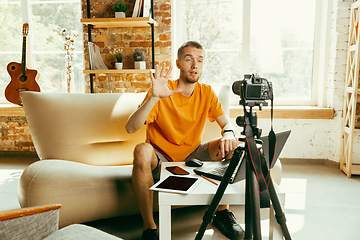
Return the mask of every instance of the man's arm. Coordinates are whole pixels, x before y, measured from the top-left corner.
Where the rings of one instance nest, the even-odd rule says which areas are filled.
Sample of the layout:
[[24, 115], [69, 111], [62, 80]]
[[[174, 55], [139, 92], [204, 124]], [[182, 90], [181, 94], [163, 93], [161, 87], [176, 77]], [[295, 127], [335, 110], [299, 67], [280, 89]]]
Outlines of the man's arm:
[[160, 99], [160, 98], [153, 97], [150, 95], [148, 99], [135, 111], [131, 114], [125, 126], [126, 131], [131, 134], [132, 133], [134, 133], [141, 128], [144, 124], [146, 120], [152, 109], [155, 105]]
[[152, 83], [152, 90], [150, 95], [146, 101], [130, 116], [125, 126], [126, 131], [129, 133], [134, 133], [142, 127], [154, 106], [162, 98], [167, 97], [179, 92], [181, 92], [181, 89], [170, 90], [167, 85], [170, 75], [172, 68], [170, 65], [169, 72], [165, 73], [166, 64], [165, 66], [165, 62], [160, 72], [158, 69], [158, 65], [155, 66], [155, 77], [150, 71], [150, 76]]
[[220, 141], [219, 146], [218, 155], [219, 155], [224, 158], [228, 153], [233, 152], [234, 151], [238, 144], [237, 140], [235, 136], [235, 130], [229, 119], [226, 115], [222, 115], [218, 117], [217, 116], [216, 120], [219, 126], [221, 127], [222, 131], [222, 137]]

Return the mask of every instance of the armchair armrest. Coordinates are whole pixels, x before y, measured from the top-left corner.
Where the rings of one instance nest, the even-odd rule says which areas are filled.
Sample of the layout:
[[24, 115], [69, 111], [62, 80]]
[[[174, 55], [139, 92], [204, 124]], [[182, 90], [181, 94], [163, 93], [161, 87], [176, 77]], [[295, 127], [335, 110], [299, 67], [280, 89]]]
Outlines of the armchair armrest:
[[43, 212], [59, 209], [61, 208], [61, 204], [56, 204], [54, 205], [48, 205], [32, 207], [23, 208], [11, 210], [4, 211], [0, 211], [0, 221], [6, 220], [19, 217], [26, 216]]
[[0, 239], [40, 239], [44, 238], [54, 232], [58, 230], [59, 216], [59, 210], [61, 207], [60, 203], [55, 205], [41, 206], [24, 208], [0, 212]]

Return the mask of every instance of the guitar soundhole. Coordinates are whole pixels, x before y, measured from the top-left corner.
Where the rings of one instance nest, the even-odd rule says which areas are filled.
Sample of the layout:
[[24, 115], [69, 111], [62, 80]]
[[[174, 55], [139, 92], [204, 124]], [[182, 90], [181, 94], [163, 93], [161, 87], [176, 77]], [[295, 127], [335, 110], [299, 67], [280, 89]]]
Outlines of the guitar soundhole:
[[27, 80], [27, 76], [25, 75], [23, 75], [19, 77], [19, 79], [21, 82], [25, 82]]
[[11, 70], [15, 70], [17, 68], [15, 66], [11, 66]]

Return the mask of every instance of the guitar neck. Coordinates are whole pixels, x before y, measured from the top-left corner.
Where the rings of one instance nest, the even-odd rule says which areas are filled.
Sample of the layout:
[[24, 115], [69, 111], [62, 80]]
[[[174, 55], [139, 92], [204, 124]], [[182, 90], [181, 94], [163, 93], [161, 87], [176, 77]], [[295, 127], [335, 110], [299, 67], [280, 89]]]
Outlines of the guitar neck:
[[24, 75], [26, 72], [26, 36], [23, 36], [23, 41], [22, 56], [21, 69], [21, 71]]

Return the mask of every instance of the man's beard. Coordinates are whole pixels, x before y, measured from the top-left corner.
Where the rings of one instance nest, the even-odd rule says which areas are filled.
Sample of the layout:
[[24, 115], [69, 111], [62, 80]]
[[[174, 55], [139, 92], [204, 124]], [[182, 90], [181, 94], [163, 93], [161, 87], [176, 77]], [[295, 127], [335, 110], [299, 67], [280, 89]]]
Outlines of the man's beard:
[[194, 83], [198, 82], [198, 81], [200, 77], [193, 78], [187, 77], [185, 77], [185, 80], [189, 83]]
[[198, 82], [201, 76], [201, 74], [196, 75], [198, 76], [192, 77], [188, 75], [184, 74], [185, 76], [185, 80], [189, 83], [194, 83]]

